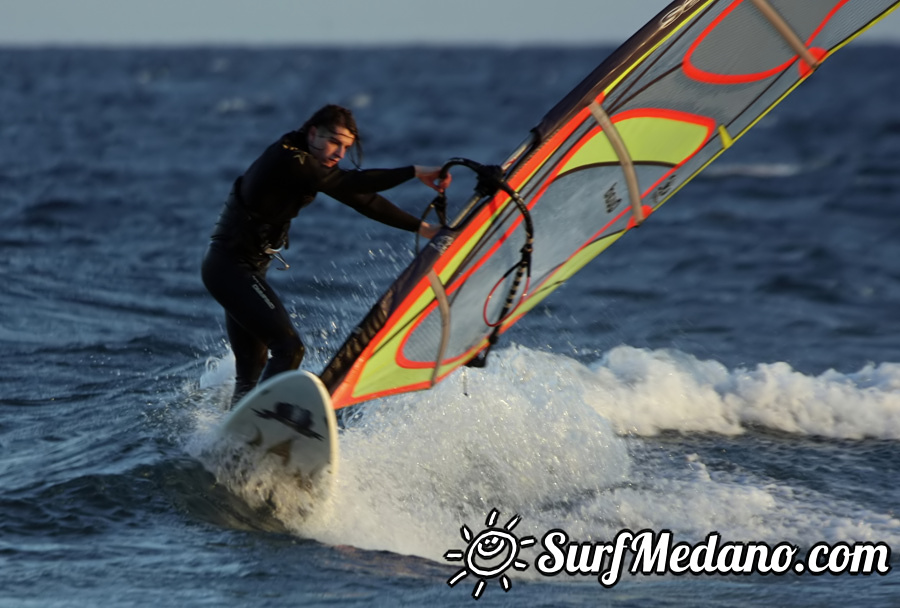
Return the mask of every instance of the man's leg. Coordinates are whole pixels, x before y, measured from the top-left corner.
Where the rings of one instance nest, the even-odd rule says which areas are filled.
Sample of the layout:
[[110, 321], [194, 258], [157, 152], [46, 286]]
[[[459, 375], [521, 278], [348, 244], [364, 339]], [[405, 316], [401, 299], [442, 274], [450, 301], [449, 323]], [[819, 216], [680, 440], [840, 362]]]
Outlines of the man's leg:
[[230, 314], [226, 313], [226, 328], [228, 337], [235, 359], [235, 385], [231, 403], [232, 407], [251, 390], [255, 387], [267, 362], [268, 356], [268, 349], [265, 343], [258, 339], [233, 318]]
[[[264, 275], [235, 260], [230, 254], [211, 248], [204, 261], [203, 277], [206, 287], [227, 312], [226, 326], [236, 361], [236, 397], [239, 391], [250, 391], [258, 380], [265, 380], [281, 372], [298, 368], [304, 355], [304, 347], [281, 300], [267, 282]], [[271, 351], [272, 357], [266, 364], [266, 349]]]

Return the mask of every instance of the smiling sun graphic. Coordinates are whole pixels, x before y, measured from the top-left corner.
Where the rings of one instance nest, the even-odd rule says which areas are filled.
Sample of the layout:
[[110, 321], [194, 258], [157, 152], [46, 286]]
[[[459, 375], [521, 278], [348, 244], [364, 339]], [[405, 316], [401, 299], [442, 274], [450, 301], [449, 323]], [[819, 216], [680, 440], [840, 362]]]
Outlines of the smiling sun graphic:
[[448, 561], [463, 561], [465, 566], [446, 582], [451, 588], [470, 574], [476, 575], [478, 579], [473, 590], [472, 597], [477, 600], [481, 597], [488, 580], [499, 577], [500, 585], [506, 593], [512, 585], [505, 573], [511, 567], [520, 571], [527, 570], [528, 564], [518, 558], [520, 549], [535, 544], [535, 539], [530, 536], [519, 539], [511, 532], [521, 519], [517, 514], [501, 528], [495, 526], [500, 512], [494, 508], [488, 515], [485, 522], [487, 527], [475, 537], [465, 524], [460, 529], [462, 539], [469, 544], [465, 550], [448, 550], [443, 557]]

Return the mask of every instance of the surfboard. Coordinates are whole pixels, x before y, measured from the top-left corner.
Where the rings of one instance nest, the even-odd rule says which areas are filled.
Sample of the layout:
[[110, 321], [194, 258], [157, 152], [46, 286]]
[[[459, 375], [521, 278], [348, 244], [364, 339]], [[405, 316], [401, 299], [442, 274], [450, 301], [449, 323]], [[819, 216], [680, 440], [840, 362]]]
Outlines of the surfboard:
[[297, 370], [277, 375], [253, 389], [235, 407], [223, 423], [220, 433], [223, 438], [250, 452], [253, 457], [268, 459], [287, 474], [295, 478], [301, 487], [319, 494], [329, 492], [337, 475], [339, 455], [336, 420], [329, 393], [317, 376], [309, 372]]

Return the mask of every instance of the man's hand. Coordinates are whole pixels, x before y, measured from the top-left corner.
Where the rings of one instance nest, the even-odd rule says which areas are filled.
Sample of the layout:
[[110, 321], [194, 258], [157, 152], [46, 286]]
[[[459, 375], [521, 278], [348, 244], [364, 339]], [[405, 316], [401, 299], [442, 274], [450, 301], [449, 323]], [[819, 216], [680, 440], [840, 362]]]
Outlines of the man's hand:
[[428, 186], [440, 192], [444, 192], [451, 183], [452, 179], [449, 173], [442, 178], [440, 177], [441, 167], [428, 167], [415, 165], [415, 176]]
[[420, 225], [418, 230], [418, 234], [424, 238], [430, 240], [436, 236], [440, 228], [423, 221]]

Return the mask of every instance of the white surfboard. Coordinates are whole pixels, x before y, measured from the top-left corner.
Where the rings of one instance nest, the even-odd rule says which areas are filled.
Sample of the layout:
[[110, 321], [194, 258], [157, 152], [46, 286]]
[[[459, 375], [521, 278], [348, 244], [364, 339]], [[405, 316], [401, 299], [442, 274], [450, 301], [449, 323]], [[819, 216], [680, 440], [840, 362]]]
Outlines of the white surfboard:
[[262, 458], [271, 459], [306, 488], [316, 488], [317, 492], [329, 493], [337, 472], [339, 455], [336, 417], [332, 408], [330, 395], [318, 377], [306, 371], [291, 371], [277, 375], [255, 388], [240, 401], [228, 416], [221, 430], [223, 437], [241, 445]]

